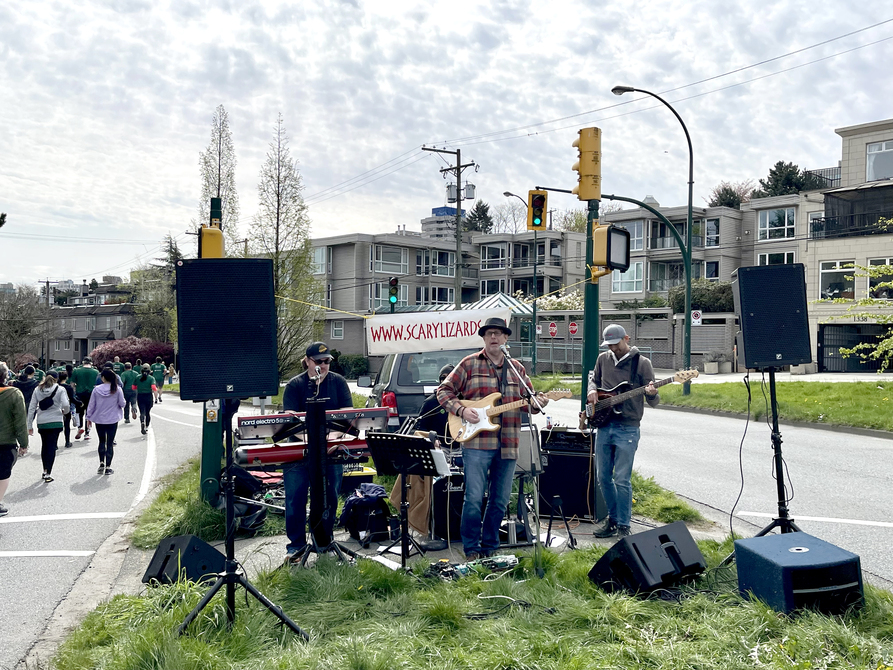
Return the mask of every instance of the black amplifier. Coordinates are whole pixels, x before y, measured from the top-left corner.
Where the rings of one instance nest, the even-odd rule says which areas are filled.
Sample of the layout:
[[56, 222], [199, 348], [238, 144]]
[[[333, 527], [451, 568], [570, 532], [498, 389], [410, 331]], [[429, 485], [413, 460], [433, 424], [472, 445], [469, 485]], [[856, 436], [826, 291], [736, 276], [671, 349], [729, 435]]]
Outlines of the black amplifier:
[[554, 428], [552, 429], [546, 429], [541, 431], [541, 448], [543, 452], [582, 453], [588, 454], [590, 451], [590, 435], [579, 430], [564, 428]]

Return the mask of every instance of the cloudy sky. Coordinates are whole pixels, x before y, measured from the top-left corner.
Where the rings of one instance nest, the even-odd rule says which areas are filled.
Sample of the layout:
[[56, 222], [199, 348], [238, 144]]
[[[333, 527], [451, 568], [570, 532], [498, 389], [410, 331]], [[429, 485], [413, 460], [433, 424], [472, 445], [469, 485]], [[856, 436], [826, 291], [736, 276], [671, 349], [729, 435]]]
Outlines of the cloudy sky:
[[[603, 130], [603, 192], [639, 198], [652, 194], [662, 205], [683, 205], [687, 196], [687, 149], [681, 128], [668, 109], [641, 95], [612, 96], [613, 85], [630, 85], [665, 95], [686, 122], [694, 147], [696, 205], [718, 181], [764, 177], [778, 159], [812, 169], [837, 165], [841, 143], [833, 129], [892, 117], [893, 7], [889, 2], [838, 3], [797, 0], [762, 2], [511, 0], [432, 2], [336, 0], [299, 3], [243, 0], [228, 2], [141, 0], [0, 2], [0, 209], [9, 219], [0, 233], [0, 282], [33, 283], [48, 278], [81, 280], [121, 274], [154, 257], [166, 232], [192, 252], [195, 239], [184, 234], [198, 214], [200, 188], [198, 158], [209, 143], [213, 110], [222, 103], [228, 112], [238, 161], [237, 184], [241, 207], [240, 236], [250, 235], [259, 172], [280, 111], [303, 177], [314, 236], [420, 228], [419, 220], [445, 203], [444, 158], [420, 150], [423, 145], [459, 149], [480, 171], [468, 174], [480, 197], [495, 207], [507, 190], [522, 194], [535, 185], [572, 188], [576, 129], [595, 125]], [[552, 195], [551, 208], [578, 208], [575, 197]]]

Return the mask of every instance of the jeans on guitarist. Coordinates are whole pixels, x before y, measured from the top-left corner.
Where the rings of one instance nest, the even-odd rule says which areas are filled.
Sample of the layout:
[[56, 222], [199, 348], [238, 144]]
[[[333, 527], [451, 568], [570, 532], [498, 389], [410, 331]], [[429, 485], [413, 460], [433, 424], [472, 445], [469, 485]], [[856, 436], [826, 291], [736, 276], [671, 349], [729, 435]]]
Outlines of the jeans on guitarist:
[[659, 396], [654, 383], [653, 367], [650, 360], [641, 355], [638, 349], [629, 345], [629, 337], [622, 326], [613, 323], [604, 329], [602, 345], [609, 349], [599, 355], [589, 383], [587, 399], [590, 403], [595, 402], [608, 392], [619, 394], [635, 388], [644, 387], [644, 393], [625, 400], [614, 407], [609, 421], [597, 429], [596, 446], [599, 484], [608, 509], [608, 519], [593, 534], [600, 538], [629, 535], [632, 503], [631, 473], [640, 435], [639, 426], [646, 402], [652, 407], [659, 405]]

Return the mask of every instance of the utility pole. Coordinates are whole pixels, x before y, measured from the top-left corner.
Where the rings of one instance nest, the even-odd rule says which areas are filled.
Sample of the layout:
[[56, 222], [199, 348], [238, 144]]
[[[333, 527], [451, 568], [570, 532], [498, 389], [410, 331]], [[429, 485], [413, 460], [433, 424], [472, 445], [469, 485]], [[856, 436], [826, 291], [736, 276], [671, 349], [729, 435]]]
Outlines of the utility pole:
[[49, 311], [51, 306], [50, 291], [50, 284], [59, 284], [59, 281], [51, 281], [48, 278], [44, 280], [46, 295], [47, 316], [44, 320], [44, 336], [42, 344], [42, 353], [43, 365], [42, 369], [48, 372], [49, 350], [49, 340], [50, 318]]
[[463, 165], [461, 161], [461, 150], [452, 151], [441, 149], [422, 147], [422, 151], [428, 151], [456, 156], [456, 167], [441, 168], [441, 174], [449, 173], [456, 176], [456, 252], [455, 275], [455, 309], [461, 309], [462, 301], [461, 291], [462, 287], [462, 279], [461, 270], [463, 266], [462, 259], [462, 244], [461, 205], [463, 198], [461, 183], [461, 174], [465, 168], [478, 166], [473, 162]]

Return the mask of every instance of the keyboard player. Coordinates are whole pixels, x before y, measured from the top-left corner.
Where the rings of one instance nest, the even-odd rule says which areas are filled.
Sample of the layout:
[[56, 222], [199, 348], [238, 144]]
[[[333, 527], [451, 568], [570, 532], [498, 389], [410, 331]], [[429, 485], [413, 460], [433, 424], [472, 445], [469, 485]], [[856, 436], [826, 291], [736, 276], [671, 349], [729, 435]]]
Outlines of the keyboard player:
[[[329, 367], [333, 358], [324, 342], [314, 342], [306, 350], [303, 362], [307, 369], [290, 380], [285, 388], [283, 396], [283, 408], [287, 411], [307, 412], [307, 400], [315, 396], [325, 400], [325, 410], [353, 408], [352, 397], [346, 380], [340, 375], [330, 371]], [[306, 522], [307, 516], [307, 501], [311, 483], [310, 458], [284, 465], [285, 506], [286, 533], [288, 537], [286, 561], [300, 561], [307, 548]], [[325, 473], [323, 510], [314, 509], [318, 501], [311, 500], [310, 520], [312, 533], [317, 547], [322, 550], [333, 542], [333, 530], [336, 519], [338, 499], [343, 472], [342, 464], [329, 462]]]

